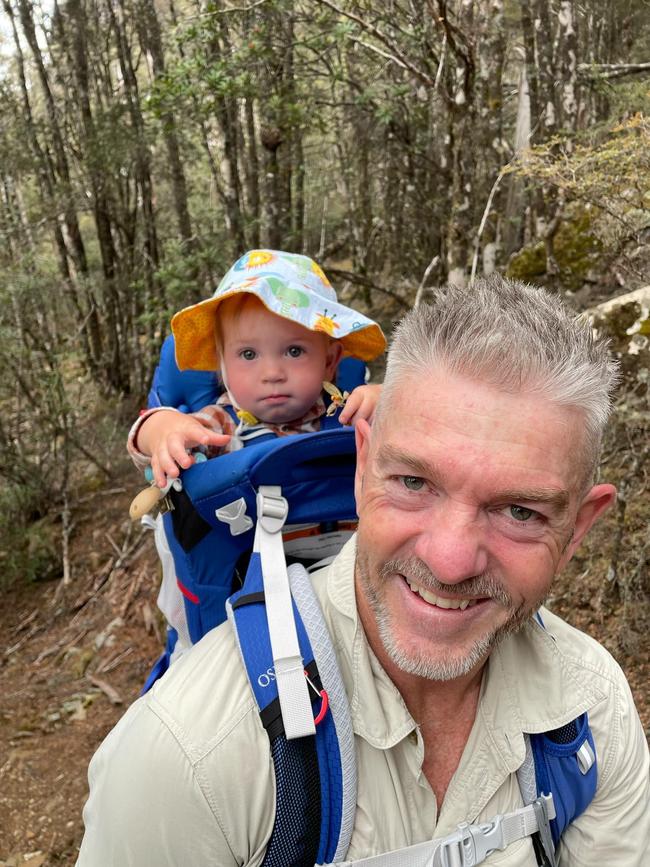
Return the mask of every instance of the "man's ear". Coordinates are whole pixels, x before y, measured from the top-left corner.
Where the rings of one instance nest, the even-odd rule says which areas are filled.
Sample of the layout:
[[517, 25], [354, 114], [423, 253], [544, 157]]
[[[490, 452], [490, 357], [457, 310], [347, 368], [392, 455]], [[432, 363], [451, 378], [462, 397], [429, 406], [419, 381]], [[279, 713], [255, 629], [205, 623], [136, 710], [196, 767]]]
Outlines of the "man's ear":
[[343, 348], [341, 342], [338, 340], [333, 339], [329, 341], [326, 352], [326, 378], [330, 381], [334, 381], [336, 369], [342, 356]]
[[363, 487], [363, 479], [367, 464], [370, 444], [371, 429], [366, 419], [358, 419], [354, 425], [355, 435], [356, 451], [355, 496], [358, 512], [360, 506]]
[[616, 488], [610, 484], [600, 484], [593, 487], [582, 500], [577, 513], [573, 534], [563, 553], [558, 568], [558, 572], [565, 567], [592, 526], [605, 511], [612, 506], [616, 499]]

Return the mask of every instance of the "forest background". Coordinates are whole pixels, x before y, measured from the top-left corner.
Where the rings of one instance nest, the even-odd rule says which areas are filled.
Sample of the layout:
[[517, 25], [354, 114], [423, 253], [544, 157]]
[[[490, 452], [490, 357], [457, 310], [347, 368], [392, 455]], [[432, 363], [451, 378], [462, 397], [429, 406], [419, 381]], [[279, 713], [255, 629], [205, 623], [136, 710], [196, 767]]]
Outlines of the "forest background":
[[[609, 334], [625, 370], [604, 454], [604, 470], [622, 491], [617, 507], [553, 596], [558, 609], [606, 643], [625, 667], [648, 726], [648, 505], [648, 296], [650, 245], [650, 11], [646, 0], [381, 0], [214, 0], [2, 0], [0, 19], [0, 599], [5, 647], [0, 656], [0, 679], [8, 699], [0, 713], [0, 736], [10, 747], [0, 762], [0, 864], [74, 863], [88, 756], [139, 685], [158, 643], [155, 607], [156, 565], [150, 542], [125, 521], [125, 508], [139, 481], [122, 456], [125, 430], [145, 397], [172, 312], [209, 294], [229, 265], [245, 250], [266, 245], [316, 257], [347, 302], [367, 310], [389, 330], [404, 310], [426, 299], [427, 287], [496, 271], [556, 290]], [[619, 295], [629, 302], [608, 311], [600, 305]]]

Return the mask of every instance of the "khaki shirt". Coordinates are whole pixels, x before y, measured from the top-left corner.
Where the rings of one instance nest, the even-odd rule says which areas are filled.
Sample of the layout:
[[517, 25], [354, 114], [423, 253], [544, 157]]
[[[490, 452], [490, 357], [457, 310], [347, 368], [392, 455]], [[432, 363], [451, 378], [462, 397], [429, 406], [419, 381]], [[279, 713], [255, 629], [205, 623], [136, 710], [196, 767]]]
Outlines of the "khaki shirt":
[[[523, 733], [554, 730], [588, 710], [598, 758], [598, 790], [589, 809], [564, 832], [559, 851], [559, 867], [647, 867], [650, 862], [650, 796], [648, 746], [625, 678], [613, 658], [596, 642], [544, 610], [545, 630], [533, 621], [493, 651], [485, 670], [476, 719], [459, 766], [450, 783], [441, 810], [422, 771], [424, 741], [397, 690], [370, 651], [356, 613], [353, 576], [354, 539], [331, 566], [313, 577], [333, 638], [350, 702], [357, 749], [359, 786], [356, 816], [348, 860], [366, 857], [448, 834], [462, 821], [482, 821], [523, 806], [515, 772], [524, 759]], [[81, 867], [224, 867], [261, 865], [274, 820], [274, 779], [269, 747], [228, 623], [214, 630], [177, 662], [146, 696], [136, 701], [98, 749], [89, 767], [90, 795], [84, 811], [86, 830], [78, 862]], [[493, 854], [483, 863], [503, 867], [537, 867], [529, 838]]]

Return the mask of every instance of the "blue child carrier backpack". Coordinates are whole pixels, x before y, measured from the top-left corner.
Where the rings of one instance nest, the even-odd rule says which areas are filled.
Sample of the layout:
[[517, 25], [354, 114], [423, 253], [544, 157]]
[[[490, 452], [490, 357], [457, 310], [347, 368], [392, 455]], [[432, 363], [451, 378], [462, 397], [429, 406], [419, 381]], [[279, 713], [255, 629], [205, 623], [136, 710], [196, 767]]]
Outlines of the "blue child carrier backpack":
[[[593, 798], [597, 783], [596, 754], [586, 714], [555, 731], [526, 735], [527, 756], [517, 775], [525, 807], [481, 825], [464, 823], [450, 836], [357, 862], [344, 862], [353, 827], [356, 802], [355, 746], [347, 699], [329, 636], [305, 564], [330, 559], [352, 533], [356, 518], [353, 487], [356, 456], [353, 432], [330, 419], [322, 432], [281, 438], [262, 436], [249, 447], [194, 466], [182, 473], [182, 490], [169, 492], [174, 508], [162, 517], [184, 603], [192, 643], [227, 617], [235, 631], [240, 652], [270, 743], [276, 779], [276, 817], [262, 867], [298, 867], [356, 863], [370, 867], [439, 867], [481, 864], [491, 852], [531, 835], [539, 866], [556, 867], [555, 850], [564, 828], [584, 811]], [[194, 411], [214, 401], [219, 382], [214, 374], [177, 370], [171, 337], [164, 344], [149, 403]], [[364, 365], [358, 364], [336, 383], [348, 391], [363, 381]], [[169, 655], [149, 677], [146, 688], [165, 670]]]
[[[268, 431], [245, 443], [245, 448], [227, 455], [226, 460], [206, 462], [183, 473], [182, 489], [168, 492], [173, 509], [163, 515], [164, 541], [173, 558], [177, 585], [183, 596], [186, 622], [182, 624], [185, 644], [195, 643], [209, 630], [226, 619], [225, 601], [242, 584], [252, 546], [256, 487], [275, 477], [281, 479], [284, 467], [295, 465], [293, 479], [284, 481], [293, 485], [291, 525], [284, 532], [287, 553], [294, 558], [311, 563], [337, 552], [356, 527], [356, 514], [353, 492], [355, 455], [353, 431], [342, 427], [336, 415], [322, 419], [320, 434], [281, 438]], [[217, 374], [206, 371], [180, 371], [176, 365], [172, 335], [165, 340], [148, 399], [149, 407], [171, 406], [186, 412], [194, 412], [215, 401], [221, 389]], [[348, 357], [340, 363], [335, 382], [341, 391], [350, 391], [365, 381], [365, 363]], [[145, 690], [165, 671], [177, 637], [171, 632], [167, 649], [148, 678]], [[283, 444], [299, 443], [299, 448], [287, 459]], [[334, 437], [324, 437], [326, 431], [337, 433]]]

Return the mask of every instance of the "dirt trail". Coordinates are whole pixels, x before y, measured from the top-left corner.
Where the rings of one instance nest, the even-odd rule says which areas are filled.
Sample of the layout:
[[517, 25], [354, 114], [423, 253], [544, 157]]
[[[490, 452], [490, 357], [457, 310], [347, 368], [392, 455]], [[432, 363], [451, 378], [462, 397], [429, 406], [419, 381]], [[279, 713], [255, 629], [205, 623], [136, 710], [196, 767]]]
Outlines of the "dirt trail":
[[[0, 866], [29, 865], [74, 865], [82, 833], [81, 811], [87, 795], [87, 765], [95, 749], [136, 696], [161, 646], [161, 631], [155, 615], [158, 568], [151, 534], [126, 521], [130, 492], [109, 497], [99, 496], [75, 517], [79, 527], [72, 551], [73, 579], [64, 596], [58, 582], [15, 586], [0, 596], [3, 643], [0, 659]], [[132, 469], [127, 484], [133, 483]]]

